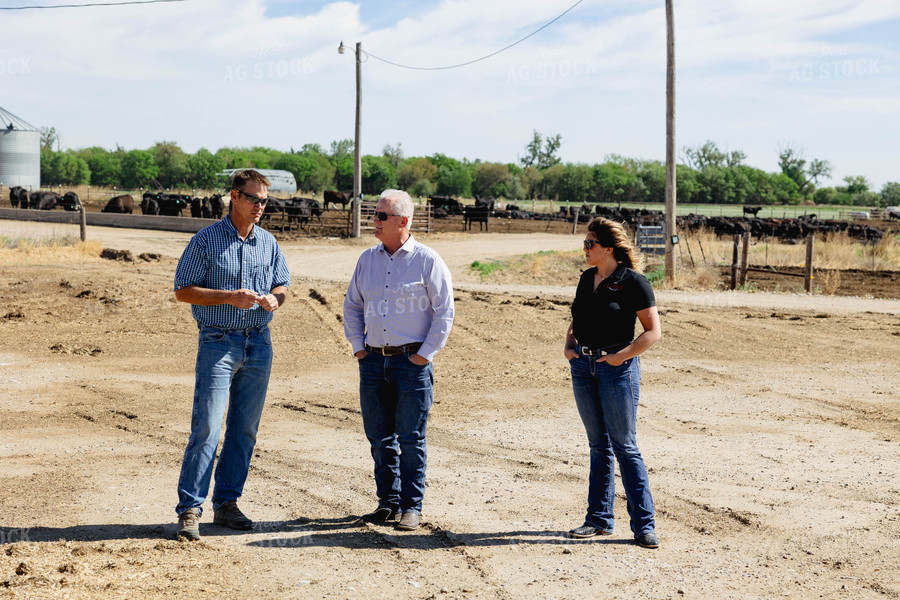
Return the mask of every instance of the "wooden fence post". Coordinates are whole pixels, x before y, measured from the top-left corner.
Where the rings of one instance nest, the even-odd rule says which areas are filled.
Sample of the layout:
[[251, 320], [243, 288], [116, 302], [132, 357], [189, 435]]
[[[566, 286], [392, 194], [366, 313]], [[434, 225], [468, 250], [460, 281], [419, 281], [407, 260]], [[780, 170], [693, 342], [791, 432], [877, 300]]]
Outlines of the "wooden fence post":
[[807, 293], [811, 292], [813, 273], [813, 259], [814, 235], [810, 234], [807, 239], [806, 258], [804, 277], [804, 285]]
[[741, 258], [740, 277], [739, 284], [743, 287], [746, 283], [748, 263], [748, 257], [750, 241], [750, 232], [744, 232], [742, 239], [743, 243], [741, 253]]
[[730, 290], [735, 290], [737, 285], [738, 273], [738, 249], [740, 237], [738, 234], [734, 234], [733, 239], [732, 273], [730, 285]]
[[573, 225], [573, 229], [572, 231], [573, 235], [577, 233], [577, 228], [580, 212], [580, 207], [579, 207], [574, 210]]
[[82, 242], [86, 242], [86, 211], [84, 206], [80, 204], [79, 209], [80, 215], [80, 238]]

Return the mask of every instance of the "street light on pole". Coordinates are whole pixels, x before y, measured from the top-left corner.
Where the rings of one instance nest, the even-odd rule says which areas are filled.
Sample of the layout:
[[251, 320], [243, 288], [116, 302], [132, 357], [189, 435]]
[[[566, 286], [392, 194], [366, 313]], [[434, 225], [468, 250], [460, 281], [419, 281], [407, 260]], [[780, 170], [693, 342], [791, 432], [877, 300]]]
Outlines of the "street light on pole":
[[[356, 238], [360, 237], [361, 193], [361, 157], [360, 134], [361, 110], [361, 43], [356, 44], [355, 56], [356, 68], [356, 97], [355, 120], [354, 157], [354, 174], [352, 211], [353, 209], [352, 237]], [[339, 54], [344, 54], [346, 48], [342, 41], [338, 49]]]

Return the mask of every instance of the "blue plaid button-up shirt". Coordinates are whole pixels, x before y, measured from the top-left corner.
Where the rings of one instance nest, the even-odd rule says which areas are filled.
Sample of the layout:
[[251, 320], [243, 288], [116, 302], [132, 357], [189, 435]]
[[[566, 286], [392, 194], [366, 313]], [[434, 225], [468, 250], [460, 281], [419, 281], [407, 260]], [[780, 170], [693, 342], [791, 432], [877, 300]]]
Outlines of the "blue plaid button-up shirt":
[[[184, 251], [176, 268], [174, 287], [175, 291], [191, 285], [211, 289], [224, 290], [251, 289], [259, 295], [269, 294], [276, 287], [290, 285], [290, 275], [285, 259], [275, 239], [270, 233], [255, 224], [246, 240], [242, 240], [227, 214], [222, 220], [201, 230], [193, 237]], [[240, 309], [228, 304], [209, 306], [192, 305], [192, 314], [199, 324], [230, 329], [240, 329], [265, 325], [271, 321], [272, 313], [263, 309]]]

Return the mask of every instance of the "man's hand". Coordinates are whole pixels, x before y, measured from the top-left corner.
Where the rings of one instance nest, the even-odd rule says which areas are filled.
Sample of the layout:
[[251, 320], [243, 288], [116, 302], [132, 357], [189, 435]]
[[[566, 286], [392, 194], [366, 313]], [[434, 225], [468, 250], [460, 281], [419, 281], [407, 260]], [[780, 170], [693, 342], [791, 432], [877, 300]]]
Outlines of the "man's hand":
[[280, 304], [279, 299], [272, 293], [259, 297], [258, 302], [260, 307], [269, 312], [272, 312], [279, 308]]
[[409, 356], [410, 362], [419, 366], [423, 366], [428, 364], [429, 362], [428, 360], [418, 354], [413, 354]]
[[257, 295], [254, 291], [247, 289], [240, 289], [232, 291], [228, 303], [237, 308], [244, 309], [250, 309], [255, 304], [259, 303], [264, 297]]
[[367, 356], [368, 352], [364, 349], [361, 350], [355, 353], [355, 357], [359, 360], [360, 360], [366, 356]]

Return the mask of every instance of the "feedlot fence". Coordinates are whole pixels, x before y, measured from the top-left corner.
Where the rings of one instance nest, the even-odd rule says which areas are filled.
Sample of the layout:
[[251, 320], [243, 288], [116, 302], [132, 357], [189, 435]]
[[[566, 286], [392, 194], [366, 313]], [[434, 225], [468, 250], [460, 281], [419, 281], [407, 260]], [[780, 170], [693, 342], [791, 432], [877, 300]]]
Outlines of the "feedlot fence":
[[[433, 209], [430, 203], [423, 206], [417, 206], [415, 210], [411, 225], [411, 229], [415, 232], [420, 232], [431, 233], [433, 229]], [[374, 217], [376, 202], [362, 202], [360, 214], [360, 230], [374, 230]]]

